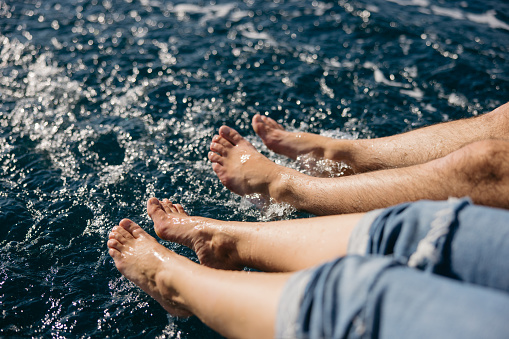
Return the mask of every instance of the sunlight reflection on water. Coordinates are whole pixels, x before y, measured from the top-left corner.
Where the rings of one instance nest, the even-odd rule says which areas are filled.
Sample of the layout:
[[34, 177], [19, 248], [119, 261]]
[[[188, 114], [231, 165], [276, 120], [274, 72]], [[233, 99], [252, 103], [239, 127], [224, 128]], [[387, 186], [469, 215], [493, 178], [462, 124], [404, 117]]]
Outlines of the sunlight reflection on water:
[[[323, 2], [319, 1], [194, 1], [186, 2], [109, 0], [41, 1], [34, 0], [0, 1], [0, 226], [0, 295], [2, 306], [0, 333], [6, 336], [128, 336], [197, 338], [217, 336], [195, 319], [186, 320], [169, 317], [156, 303], [116, 272], [106, 251], [105, 240], [109, 229], [125, 216], [131, 218], [153, 233], [145, 208], [146, 199], [154, 196], [182, 203], [189, 213], [228, 220], [263, 220], [303, 216], [287, 205], [269, 204], [258, 197], [239, 198], [222, 187], [210, 168], [207, 156], [210, 140], [222, 124], [233, 126], [274, 162], [305, 171], [328, 171], [342, 164], [315, 163], [306, 159], [294, 162], [269, 152], [252, 131], [249, 123], [254, 114], [267, 114], [284, 124], [286, 128], [351, 139], [390, 135], [433, 123], [475, 115], [490, 110], [507, 100], [509, 71], [507, 5], [494, 1], [472, 1], [454, 2], [392, 0]], [[171, 249], [195, 259], [190, 251], [178, 245], [166, 243]]]

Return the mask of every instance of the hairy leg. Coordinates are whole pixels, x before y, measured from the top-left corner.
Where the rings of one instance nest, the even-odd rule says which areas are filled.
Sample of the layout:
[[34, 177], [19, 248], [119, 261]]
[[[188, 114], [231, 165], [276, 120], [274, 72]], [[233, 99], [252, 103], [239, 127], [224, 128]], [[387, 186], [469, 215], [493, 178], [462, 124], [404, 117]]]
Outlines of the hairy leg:
[[[268, 117], [257, 114], [252, 118], [252, 125], [255, 132], [259, 135], [266, 146], [271, 150], [295, 160], [299, 160], [301, 167], [311, 173], [311, 175], [319, 177], [334, 177], [354, 174], [358, 170], [353, 159], [353, 154], [354, 146], [359, 141], [349, 140], [341, 140], [310, 133], [286, 131], [279, 123]], [[334, 149], [334, 153], [330, 153]]]
[[509, 102], [493, 111], [476, 117], [434, 125], [393, 136], [373, 139], [353, 140], [339, 140], [310, 133], [294, 132], [286, 131], [282, 126], [272, 119], [258, 114], [253, 117], [252, 122], [253, 129], [261, 138], [268, 148], [275, 152], [294, 159], [307, 153], [313, 157], [345, 162], [350, 165], [355, 173], [360, 173], [375, 170], [410, 166], [427, 162], [444, 156], [472, 142], [490, 139], [509, 139]]
[[[284, 129], [284, 127], [273, 119], [269, 117], [257, 114], [252, 118], [252, 126], [255, 132], [269, 149], [277, 153], [288, 157], [294, 160], [303, 155], [310, 155], [316, 158], [324, 158], [339, 161], [352, 162], [352, 147], [355, 142], [348, 140], [340, 140], [311, 133], [301, 132], [290, 132]], [[330, 151], [334, 148], [338, 152], [331, 153]]]
[[487, 140], [470, 144], [444, 157], [422, 164], [408, 167], [377, 171], [348, 177], [333, 179], [310, 178], [300, 175], [279, 184], [280, 195], [274, 198], [279, 201], [285, 201], [300, 209], [316, 214], [334, 214], [367, 211], [408, 201], [416, 201], [421, 199], [444, 200], [451, 196], [455, 197], [470, 196], [475, 203], [494, 207], [509, 208], [509, 142], [501, 140]]
[[226, 337], [263, 338], [273, 337], [277, 308], [282, 289], [291, 274], [223, 271], [199, 265], [168, 250], [132, 221], [125, 219], [109, 234], [108, 246], [110, 254], [120, 272], [159, 302], [169, 313], [179, 316], [196, 315], [206, 324]]
[[219, 178], [228, 189], [240, 195], [259, 193], [269, 196], [279, 202], [287, 202], [299, 209], [318, 215], [326, 215], [361, 212], [393, 205], [403, 202], [423, 199], [442, 200], [452, 196], [470, 196], [476, 204], [505, 208], [509, 208], [509, 141], [499, 140], [488, 140], [472, 143], [443, 157], [428, 162], [407, 167], [383, 170], [339, 178], [315, 178], [285, 167], [275, 164], [256, 151], [251, 144], [231, 128], [222, 128], [212, 144], [209, 158], [213, 163], [213, 168]]
[[307, 268], [346, 254], [350, 234], [364, 214], [341, 215], [271, 222], [246, 222], [224, 221], [186, 215], [181, 205], [173, 204], [165, 199], [162, 202], [155, 198], [151, 198], [147, 203], [147, 210], [154, 223], [155, 231], [162, 239], [183, 244], [196, 252], [201, 263], [210, 267], [226, 269], [240, 269], [246, 266], [264, 271], [279, 272], [289, 272]]

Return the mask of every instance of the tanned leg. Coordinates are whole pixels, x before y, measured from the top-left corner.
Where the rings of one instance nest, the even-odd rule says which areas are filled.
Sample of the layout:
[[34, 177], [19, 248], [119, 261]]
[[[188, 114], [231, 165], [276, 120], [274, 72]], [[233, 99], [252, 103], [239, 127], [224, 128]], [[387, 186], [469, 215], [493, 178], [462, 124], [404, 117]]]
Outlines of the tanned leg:
[[291, 274], [223, 271], [199, 265], [168, 250], [132, 221], [125, 219], [109, 234], [108, 248], [118, 270], [160, 303], [169, 313], [180, 316], [187, 316], [194, 314], [210, 327], [226, 337], [245, 338], [273, 338], [277, 308], [282, 289]]
[[476, 203], [496, 207], [509, 208], [509, 141], [499, 140], [488, 140], [472, 143], [443, 157], [428, 162], [407, 167], [383, 170], [339, 178], [315, 178], [285, 167], [275, 164], [256, 151], [252, 145], [233, 129], [222, 127], [212, 143], [209, 158], [213, 163], [213, 168], [221, 181], [229, 190], [241, 195], [259, 193], [270, 197], [279, 202], [286, 202], [302, 210], [318, 215], [329, 215], [347, 213], [364, 212], [378, 208], [386, 207], [403, 202], [424, 199], [441, 200], [453, 196], [470, 196]]
[[282, 126], [272, 119], [258, 114], [253, 117], [252, 122], [253, 129], [261, 138], [267, 147], [275, 152], [294, 159], [307, 153], [313, 157], [345, 162], [352, 167], [355, 173], [360, 173], [375, 170], [410, 166], [427, 162], [444, 156], [472, 142], [490, 139], [509, 139], [509, 102], [493, 111], [476, 117], [434, 125], [393, 136], [373, 139], [349, 140], [340, 140], [310, 133], [286, 131]]
[[288, 202], [298, 208], [316, 214], [334, 214], [367, 211], [408, 201], [414, 201], [422, 199], [443, 200], [452, 197], [470, 196], [475, 203], [494, 207], [509, 208], [509, 142], [501, 140], [487, 140], [470, 144], [444, 157], [419, 165], [360, 174], [348, 177], [333, 179], [310, 178], [300, 175], [281, 183], [281, 194], [275, 200]]
[[154, 223], [156, 234], [163, 239], [185, 245], [195, 251], [201, 263], [210, 267], [226, 269], [240, 269], [244, 267], [250, 267], [265, 271], [278, 272], [291, 272], [314, 266], [337, 257], [346, 255], [347, 247], [351, 232], [364, 214], [342, 215], [269, 222], [246, 222], [224, 221], [187, 215], [180, 204], [173, 204], [167, 200], [160, 201], [152, 197], [147, 203], [147, 210]]

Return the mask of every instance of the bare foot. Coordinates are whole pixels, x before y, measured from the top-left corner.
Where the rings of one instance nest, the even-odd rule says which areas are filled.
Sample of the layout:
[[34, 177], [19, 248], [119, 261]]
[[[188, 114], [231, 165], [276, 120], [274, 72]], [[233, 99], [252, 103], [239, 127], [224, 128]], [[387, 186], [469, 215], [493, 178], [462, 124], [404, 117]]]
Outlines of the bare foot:
[[233, 235], [227, 233], [222, 226], [226, 224], [226, 222], [206, 218], [189, 216], [184, 210], [180, 204], [173, 204], [165, 198], [162, 202], [155, 198], [150, 198], [147, 203], [147, 210], [149, 215], [154, 222], [154, 228], [157, 235], [162, 239], [179, 243], [188, 247], [195, 251], [201, 263], [206, 266], [221, 269], [238, 270], [244, 267], [238, 258], [236, 246], [237, 242]]
[[308, 147], [304, 150], [296, 144], [300, 138], [300, 133], [294, 133], [286, 131], [284, 127], [271, 118], [256, 113], [252, 120], [252, 126], [257, 135], [261, 138], [265, 145], [271, 150], [279, 154], [286, 156], [295, 160], [300, 155], [309, 153], [314, 151]]
[[260, 193], [265, 195], [274, 197], [271, 193], [271, 187], [276, 185], [281, 173], [287, 171], [287, 169], [272, 162], [256, 150], [254, 146], [233, 129], [223, 125], [219, 130], [219, 134], [213, 137], [208, 156], [212, 164], [213, 169], [222, 183], [230, 190], [242, 196], [255, 193]]
[[339, 140], [311, 133], [293, 132], [286, 131], [279, 123], [269, 117], [256, 114], [252, 120], [252, 127], [256, 133], [270, 150], [295, 160], [299, 157], [305, 155], [318, 159], [326, 159], [334, 161], [346, 161], [350, 160], [349, 153], [349, 141], [345, 140]]
[[182, 265], [193, 265], [193, 263], [169, 250], [160, 244], [137, 224], [127, 219], [123, 219], [118, 226], [114, 227], [109, 235], [109, 239], [107, 243], [110, 255], [114, 260], [116, 267], [125, 277], [133, 282], [162, 305], [165, 310], [174, 315], [186, 317], [193, 315], [184, 306], [181, 299], [176, 291], [171, 284], [173, 272], [183, 268]]

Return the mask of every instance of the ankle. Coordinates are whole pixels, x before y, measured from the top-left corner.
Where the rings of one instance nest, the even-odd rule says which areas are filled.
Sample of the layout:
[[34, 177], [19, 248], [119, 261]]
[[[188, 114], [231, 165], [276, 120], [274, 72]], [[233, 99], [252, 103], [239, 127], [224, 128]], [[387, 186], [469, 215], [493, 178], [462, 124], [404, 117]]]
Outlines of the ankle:
[[299, 178], [306, 175], [292, 169], [282, 167], [273, 180], [270, 181], [268, 189], [268, 195], [277, 202], [281, 203], [282, 202], [288, 203], [298, 209], [300, 205], [299, 200], [295, 191], [296, 182], [301, 181]]
[[217, 258], [222, 258], [223, 264], [227, 264], [227, 267], [234, 269], [241, 269], [246, 265], [241, 259], [239, 249], [239, 240], [236, 235], [237, 231], [236, 230], [232, 232], [226, 230], [222, 226], [218, 231], [213, 234], [211, 241], [211, 246], [213, 250], [216, 254]]
[[358, 160], [361, 153], [357, 139], [356, 141], [339, 139], [330, 139], [325, 145], [323, 153], [323, 158], [331, 160], [344, 162], [355, 170], [359, 167]]
[[155, 286], [164, 302], [170, 303], [174, 307], [182, 311], [187, 311], [186, 303], [185, 300], [181, 294], [181, 287], [180, 289], [181, 279], [185, 284], [185, 279], [181, 273], [193, 271], [192, 269], [184, 267], [188, 265], [196, 265], [196, 264], [186, 259], [187, 263], [182, 262], [184, 258], [177, 255], [168, 266], [165, 262], [155, 275], [154, 280]]

